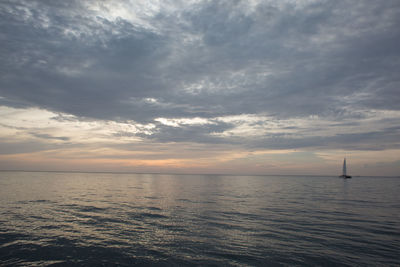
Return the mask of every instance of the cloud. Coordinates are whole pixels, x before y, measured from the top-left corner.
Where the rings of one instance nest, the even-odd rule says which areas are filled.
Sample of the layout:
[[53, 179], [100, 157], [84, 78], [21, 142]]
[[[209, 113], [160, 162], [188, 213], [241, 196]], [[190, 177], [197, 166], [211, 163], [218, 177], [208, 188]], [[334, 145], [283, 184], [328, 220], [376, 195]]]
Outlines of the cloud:
[[33, 136], [38, 138], [45, 139], [65, 141], [71, 140], [70, 139], [69, 137], [59, 136], [52, 136], [48, 134], [35, 133], [31, 133]]
[[[106, 1], [28, 1], [3, 1], [0, 5], [0, 97], [0, 105], [18, 108], [37, 107], [64, 115], [53, 120], [63, 120], [70, 116], [78, 120], [111, 121], [130, 124], [131, 129], [117, 129], [106, 134], [120, 137], [133, 135], [139, 138], [165, 142], [185, 142], [234, 144], [245, 147], [286, 148], [350, 146], [354, 149], [383, 149], [398, 145], [399, 132], [389, 128], [396, 122], [387, 112], [396, 112], [400, 109], [399, 79], [400, 63], [400, 5], [398, 1], [373, 2], [331, 1], [178, 1], [161, 3], [151, 2], [147, 6], [115, 0], [112, 5]], [[52, 133], [34, 133], [38, 138], [68, 141], [71, 137]], [[192, 120], [196, 118], [213, 123], [187, 124], [175, 120]], [[245, 121], [227, 121], [234, 116], [247, 116]], [[255, 122], [248, 121], [253, 116], [266, 118]], [[318, 116], [319, 125], [314, 125], [313, 116]], [[167, 122], [174, 122], [177, 126], [163, 123], [160, 118]], [[384, 127], [378, 120], [388, 120]], [[369, 110], [377, 111], [372, 116]]]
[[0, 138], [0, 154], [3, 155], [21, 154], [37, 152], [49, 150], [53, 150], [64, 149], [71, 147], [71, 144], [67, 144], [51, 143], [40, 140], [40, 141], [32, 139], [22, 140], [21, 141], [6, 139], [8, 138]]

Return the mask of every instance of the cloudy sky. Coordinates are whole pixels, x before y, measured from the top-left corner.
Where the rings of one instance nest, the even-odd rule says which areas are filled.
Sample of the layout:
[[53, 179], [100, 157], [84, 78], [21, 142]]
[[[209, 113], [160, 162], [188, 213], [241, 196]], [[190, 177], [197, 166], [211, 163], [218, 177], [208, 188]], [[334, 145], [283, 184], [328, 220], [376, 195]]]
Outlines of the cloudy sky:
[[340, 174], [343, 157], [347, 156], [349, 172], [354, 175], [400, 175], [400, 2], [396, 0], [374, 1], [288, 0], [166, 1], [0, 0], [0, 170], [58, 170], [189, 173], [286, 174]]

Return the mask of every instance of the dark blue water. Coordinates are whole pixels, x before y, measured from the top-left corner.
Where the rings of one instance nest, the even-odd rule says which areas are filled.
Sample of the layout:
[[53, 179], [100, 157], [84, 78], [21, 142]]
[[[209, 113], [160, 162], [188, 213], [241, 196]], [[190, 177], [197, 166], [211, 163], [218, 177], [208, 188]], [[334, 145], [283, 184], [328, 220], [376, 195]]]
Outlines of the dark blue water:
[[0, 265], [13, 266], [84, 265], [107, 266], [158, 265], [162, 266], [179, 265], [229, 265], [234, 266], [297, 265], [400, 266], [400, 179], [384, 177], [357, 177], [345, 180], [336, 177], [175, 175], [24, 172], [0, 172]]

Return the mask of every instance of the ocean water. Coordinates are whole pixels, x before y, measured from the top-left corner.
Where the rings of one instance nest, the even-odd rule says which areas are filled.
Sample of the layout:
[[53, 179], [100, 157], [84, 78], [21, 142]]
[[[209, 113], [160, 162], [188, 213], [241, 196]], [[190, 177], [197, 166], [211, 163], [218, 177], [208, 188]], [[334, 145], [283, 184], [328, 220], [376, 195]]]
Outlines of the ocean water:
[[346, 180], [335, 177], [299, 176], [247, 176], [124, 174], [95, 173], [17, 172], [0, 172], [0, 266], [127, 266], [141, 265], [164, 266], [185, 266], [189, 265], [216, 266], [400, 266], [400, 179], [387, 177], [356, 177]]

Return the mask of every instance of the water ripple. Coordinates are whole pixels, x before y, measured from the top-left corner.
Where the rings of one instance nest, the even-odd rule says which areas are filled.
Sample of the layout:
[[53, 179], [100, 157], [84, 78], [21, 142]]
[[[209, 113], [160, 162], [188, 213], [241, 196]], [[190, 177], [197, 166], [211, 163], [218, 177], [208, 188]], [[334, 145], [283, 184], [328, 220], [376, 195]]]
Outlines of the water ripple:
[[[6, 187], [0, 188], [0, 263], [4, 266], [63, 266], [68, 265], [121, 266], [146, 265], [169, 266], [173, 265], [244, 266], [288, 265], [355, 266], [373, 265], [400, 266], [399, 254], [400, 240], [400, 199], [397, 190], [400, 184], [400, 179], [386, 179], [384, 185], [379, 178], [360, 178], [345, 184], [341, 179], [308, 177], [271, 177], [140, 175], [35, 173], [35, 178], [14, 173], [2, 173], [0, 179], [7, 180]], [[364, 190], [364, 180], [368, 185], [368, 190]], [[42, 185], [51, 183], [51, 189]]]

